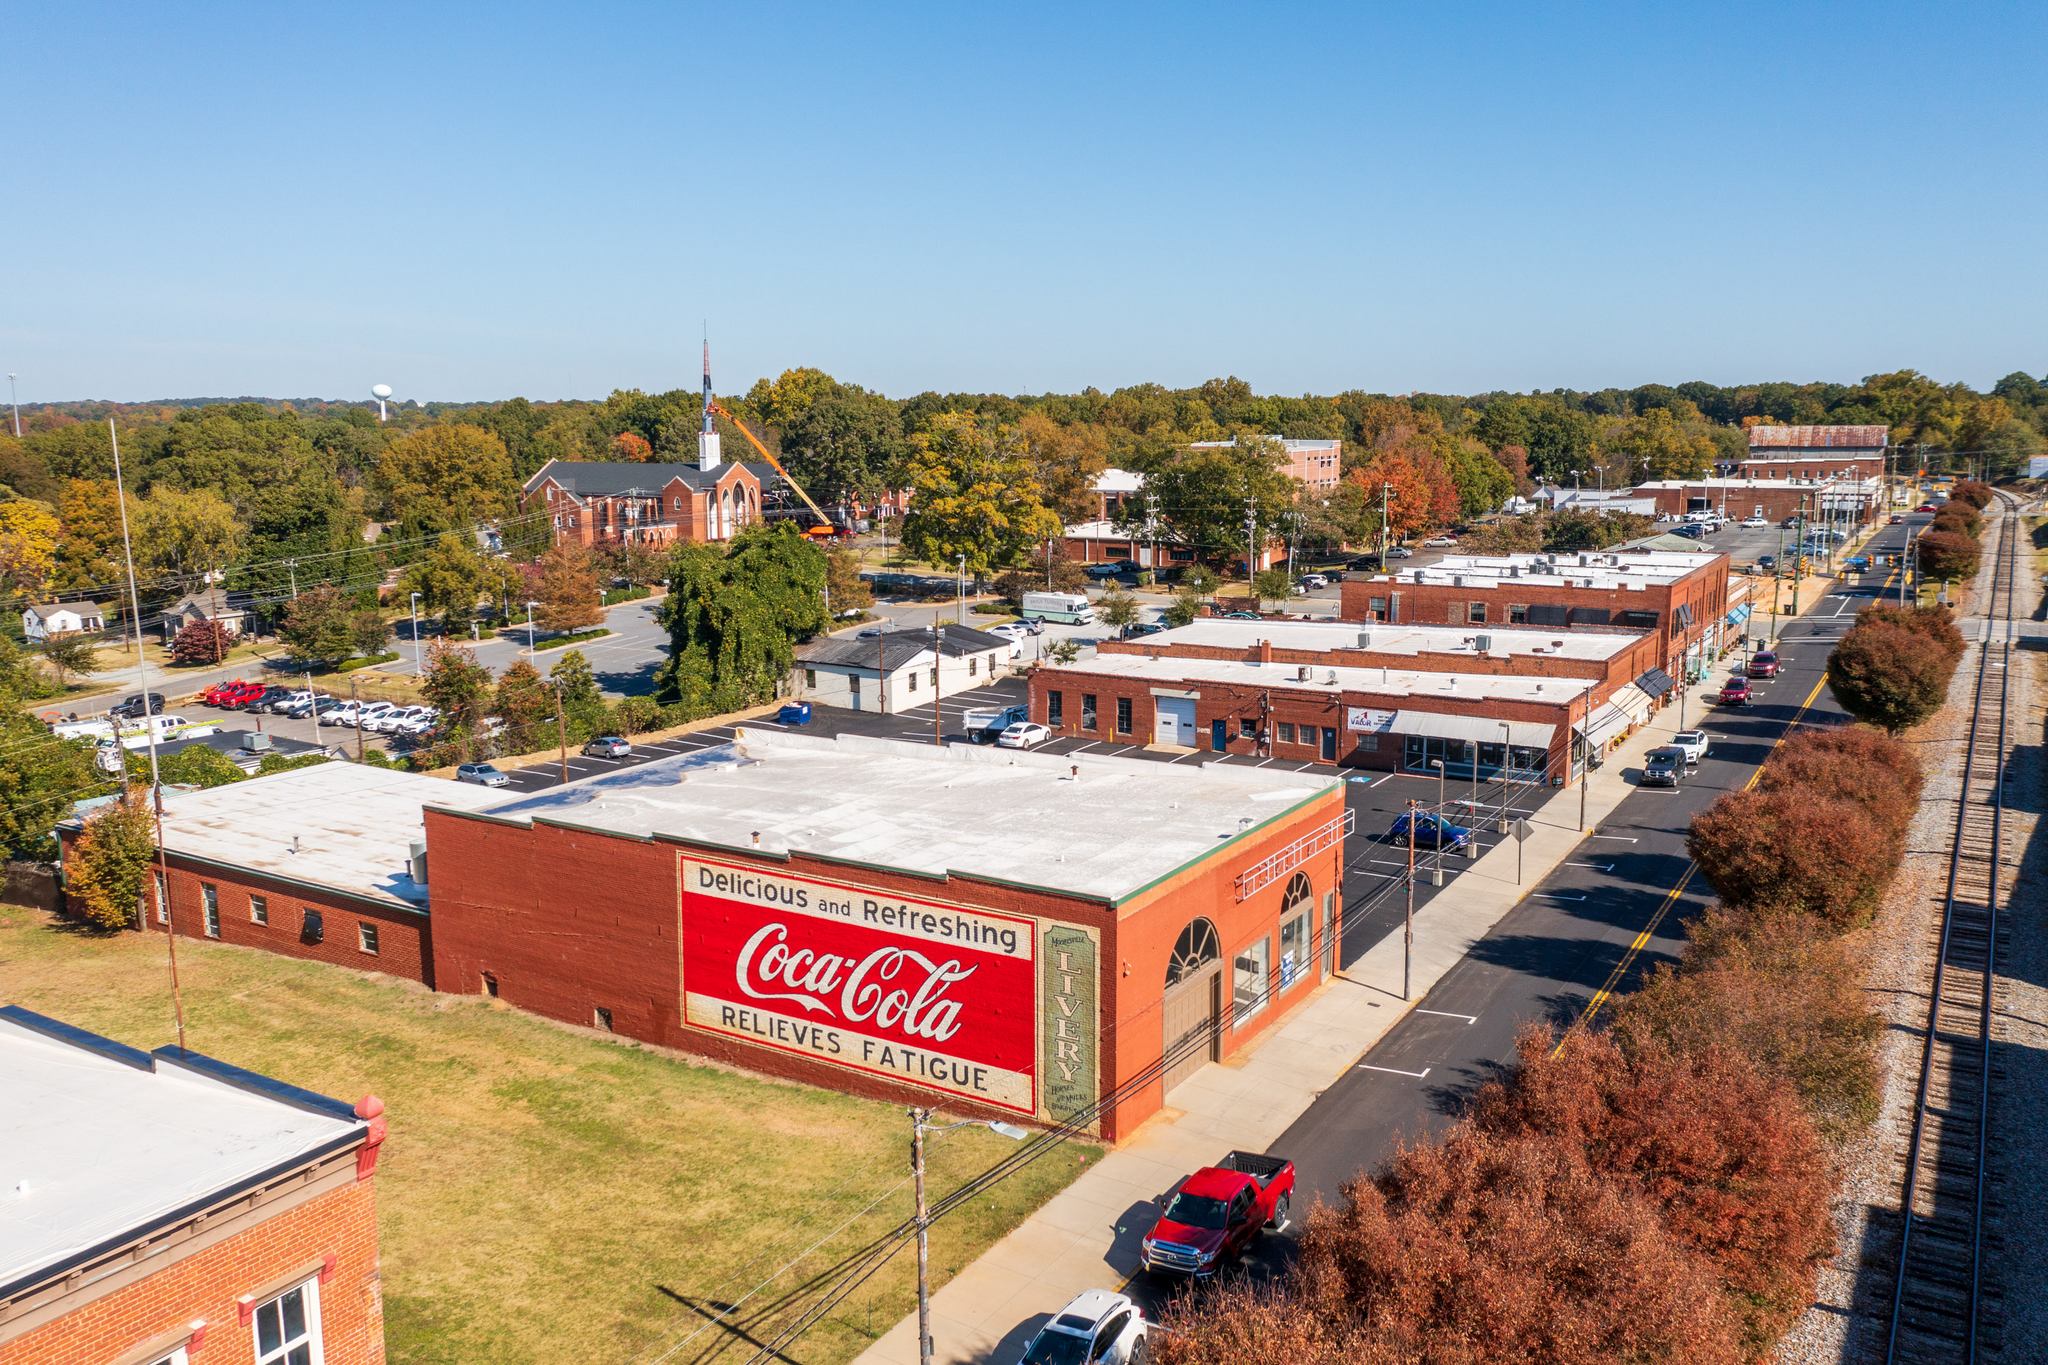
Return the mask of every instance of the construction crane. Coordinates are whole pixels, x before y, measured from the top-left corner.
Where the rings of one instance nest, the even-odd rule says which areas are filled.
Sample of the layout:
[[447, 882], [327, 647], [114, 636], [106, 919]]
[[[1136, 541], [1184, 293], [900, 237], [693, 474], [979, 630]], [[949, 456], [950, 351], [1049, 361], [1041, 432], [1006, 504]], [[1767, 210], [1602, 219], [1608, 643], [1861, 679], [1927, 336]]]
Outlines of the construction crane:
[[751, 432], [746, 425], [718, 403], [712, 402], [708, 410], [730, 421], [788, 485], [795, 490], [804, 503], [819, 520], [821, 526], [805, 530], [805, 534], [830, 537], [834, 532], [835, 524], [788, 473], [786, 469]]

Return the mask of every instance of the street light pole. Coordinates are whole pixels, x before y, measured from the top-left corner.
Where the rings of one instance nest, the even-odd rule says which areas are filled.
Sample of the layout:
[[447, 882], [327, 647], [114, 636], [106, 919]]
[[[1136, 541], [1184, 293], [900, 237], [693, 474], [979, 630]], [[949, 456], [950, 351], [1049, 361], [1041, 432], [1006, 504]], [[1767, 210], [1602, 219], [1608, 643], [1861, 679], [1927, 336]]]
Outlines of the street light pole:
[[959, 567], [959, 575], [957, 591], [956, 619], [958, 624], [964, 625], [964, 587], [965, 577], [964, 572], [965, 554], [955, 554]]
[[533, 608], [538, 604], [530, 601], [524, 604], [528, 617], [528, 628], [529, 640], [528, 653], [530, 659], [534, 652], [534, 627]]
[[1418, 802], [1411, 797], [1408, 802], [1406, 901], [1404, 924], [1404, 954], [1402, 1000], [1410, 999], [1412, 948], [1412, 929], [1415, 879], [1414, 872], [1414, 854], [1418, 816]]
[[411, 612], [411, 629], [412, 639], [415, 646], [415, 676], [423, 675], [423, 665], [419, 634], [417, 609], [420, 593], [412, 591], [410, 608]]
[[1442, 759], [1430, 760], [1429, 765], [1437, 770], [1439, 777], [1439, 799], [1436, 803], [1432, 868], [1432, 885], [1442, 886], [1442, 856], [1445, 792], [1446, 762]]

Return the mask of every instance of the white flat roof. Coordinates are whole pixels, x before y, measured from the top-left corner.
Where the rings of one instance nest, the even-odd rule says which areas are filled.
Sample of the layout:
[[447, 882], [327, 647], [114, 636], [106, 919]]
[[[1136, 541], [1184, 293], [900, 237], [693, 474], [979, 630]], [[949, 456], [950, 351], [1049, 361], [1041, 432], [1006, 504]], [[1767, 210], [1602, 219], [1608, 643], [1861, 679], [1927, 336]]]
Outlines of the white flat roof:
[[[1094, 658], [1058, 668], [1058, 676], [1090, 675], [1141, 680], [1170, 690], [1209, 681], [1256, 689], [1281, 688], [1327, 692], [1333, 696], [1345, 690], [1385, 696], [1434, 697], [1472, 701], [1511, 700], [1563, 705], [1594, 685], [1591, 679], [1430, 672], [1378, 667], [1335, 667], [1286, 663], [1260, 664], [1218, 660], [1098, 654]], [[1298, 671], [1308, 667], [1310, 680], [1298, 680]]]
[[1716, 552], [1687, 553], [1668, 551], [1598, 551], [1581, 555], [1575, 552], [1546, 556], [1532, 553], [1494, 556], [1451, 554], [1420, 570], [1407, 568], [1371, 577], [1370, 582], [1420, 582], [1426, 585], [1453, 586], [1454, 577], [1464, 577], [1463, 587], [1487, 591], [1525, 581], [1534, 585], [1583, 586], [1612, 589], [1637, 589], [1674, 583], [1726, 556]]
[[1230, 841], [1341, 785], [1339, 779], [1211, 763], [1195, 766], [1077, 755], [1062, 756], [960, 744], [939, 747], [849, 735], [826, 739], [740, 727], [734, 742], [570, 783], [495, 805], [486, 817], [525, 824], [536, 820], [639, 838], [662, 836], [768, 856], [796, 852], [932, 876], [965, 875], [1116, 902], [1221, 849]]
[[[70, 1029], [67, 1042], [0, 1013], [0, 1210], [0, 1287], [28, 1280], [256, 1178], [347, 1143], [363, 1125], [342, 1102], [277, 1085], [202, 1058], [155, 1056]], [[276, 1095], [259, 1093], [222, 1075], [270, 1085]]]
[[1210, 618], [1141, 638], [1137, 643], [1148, 646], [1175, 645], [1251, 649], [1262, 639], [1279, 649], [1310, 651], [1367, 650], [1375, 654], [1418, 655], [1424, 652], [1476, 655], [1476, 638], [1483, 636], [1490, 642], [1485, 657], [1545, 656], [1604, 662], [1639, 642], [1641, 633], [1606, 634], [1512, 626], [1478, 625], [1465, 626], [1285, 620], [1251, 622]]
[[1134, 492], [1142, 489], [1146, 477], [1141, 473], [1111, 467], [1103, 470], [1094, 481], [1092, 488], [1098, 492]]
[[330, 762], [194, 792], [166, 795], [163, 820], [164, 842], [169, 851], [417, 909], [426, 909], [426, 889], [412, 882], [408, 860], [410, 842], [424, 838], [422, 806], [428, 803], [461, 810], [477, 810], [502, 801], [502, 794], [484, 787], [344, 761]]

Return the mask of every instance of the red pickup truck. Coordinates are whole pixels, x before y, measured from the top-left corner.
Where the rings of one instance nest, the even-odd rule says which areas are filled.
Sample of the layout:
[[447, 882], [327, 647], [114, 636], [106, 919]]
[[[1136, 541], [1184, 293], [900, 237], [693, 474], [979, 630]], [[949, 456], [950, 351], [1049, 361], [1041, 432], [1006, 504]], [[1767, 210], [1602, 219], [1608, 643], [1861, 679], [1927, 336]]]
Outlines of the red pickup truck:
[[1291, 1160], [1233, 1150], [1220, 1164], [1199, 1170], [1183, 1182], [1142, 1244], [1143, 1268], [1155, 1273], [1206, 1279], [1212, 1277], [1223, 1264], [1243, 1254], [1264, 1228], [1285, 1229], [1296, 1177]]

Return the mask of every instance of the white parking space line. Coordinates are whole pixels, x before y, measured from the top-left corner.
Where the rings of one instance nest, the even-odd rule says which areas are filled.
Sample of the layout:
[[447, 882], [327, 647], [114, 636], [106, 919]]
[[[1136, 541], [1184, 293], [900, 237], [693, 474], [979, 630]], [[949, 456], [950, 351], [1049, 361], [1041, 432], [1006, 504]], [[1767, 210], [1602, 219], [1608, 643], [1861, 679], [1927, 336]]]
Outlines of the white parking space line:
[[1376, 1066], [1368, 1064], [1359, 1064], [1357, 1068], [1418, 1079], [1425, 1078], [1433, 1068], [1425, 1067], [1421, 1072], [1414, 1072]]
[[1466, 1020], [1468, 1024], [1476, 1024], [1476, 1016], [1451, 1012], [1433, 1010], [1417, 1007], [1414, 1012], [1423, 1014], [1438, 1015], [1436, 1016], [1459, 1018]]

